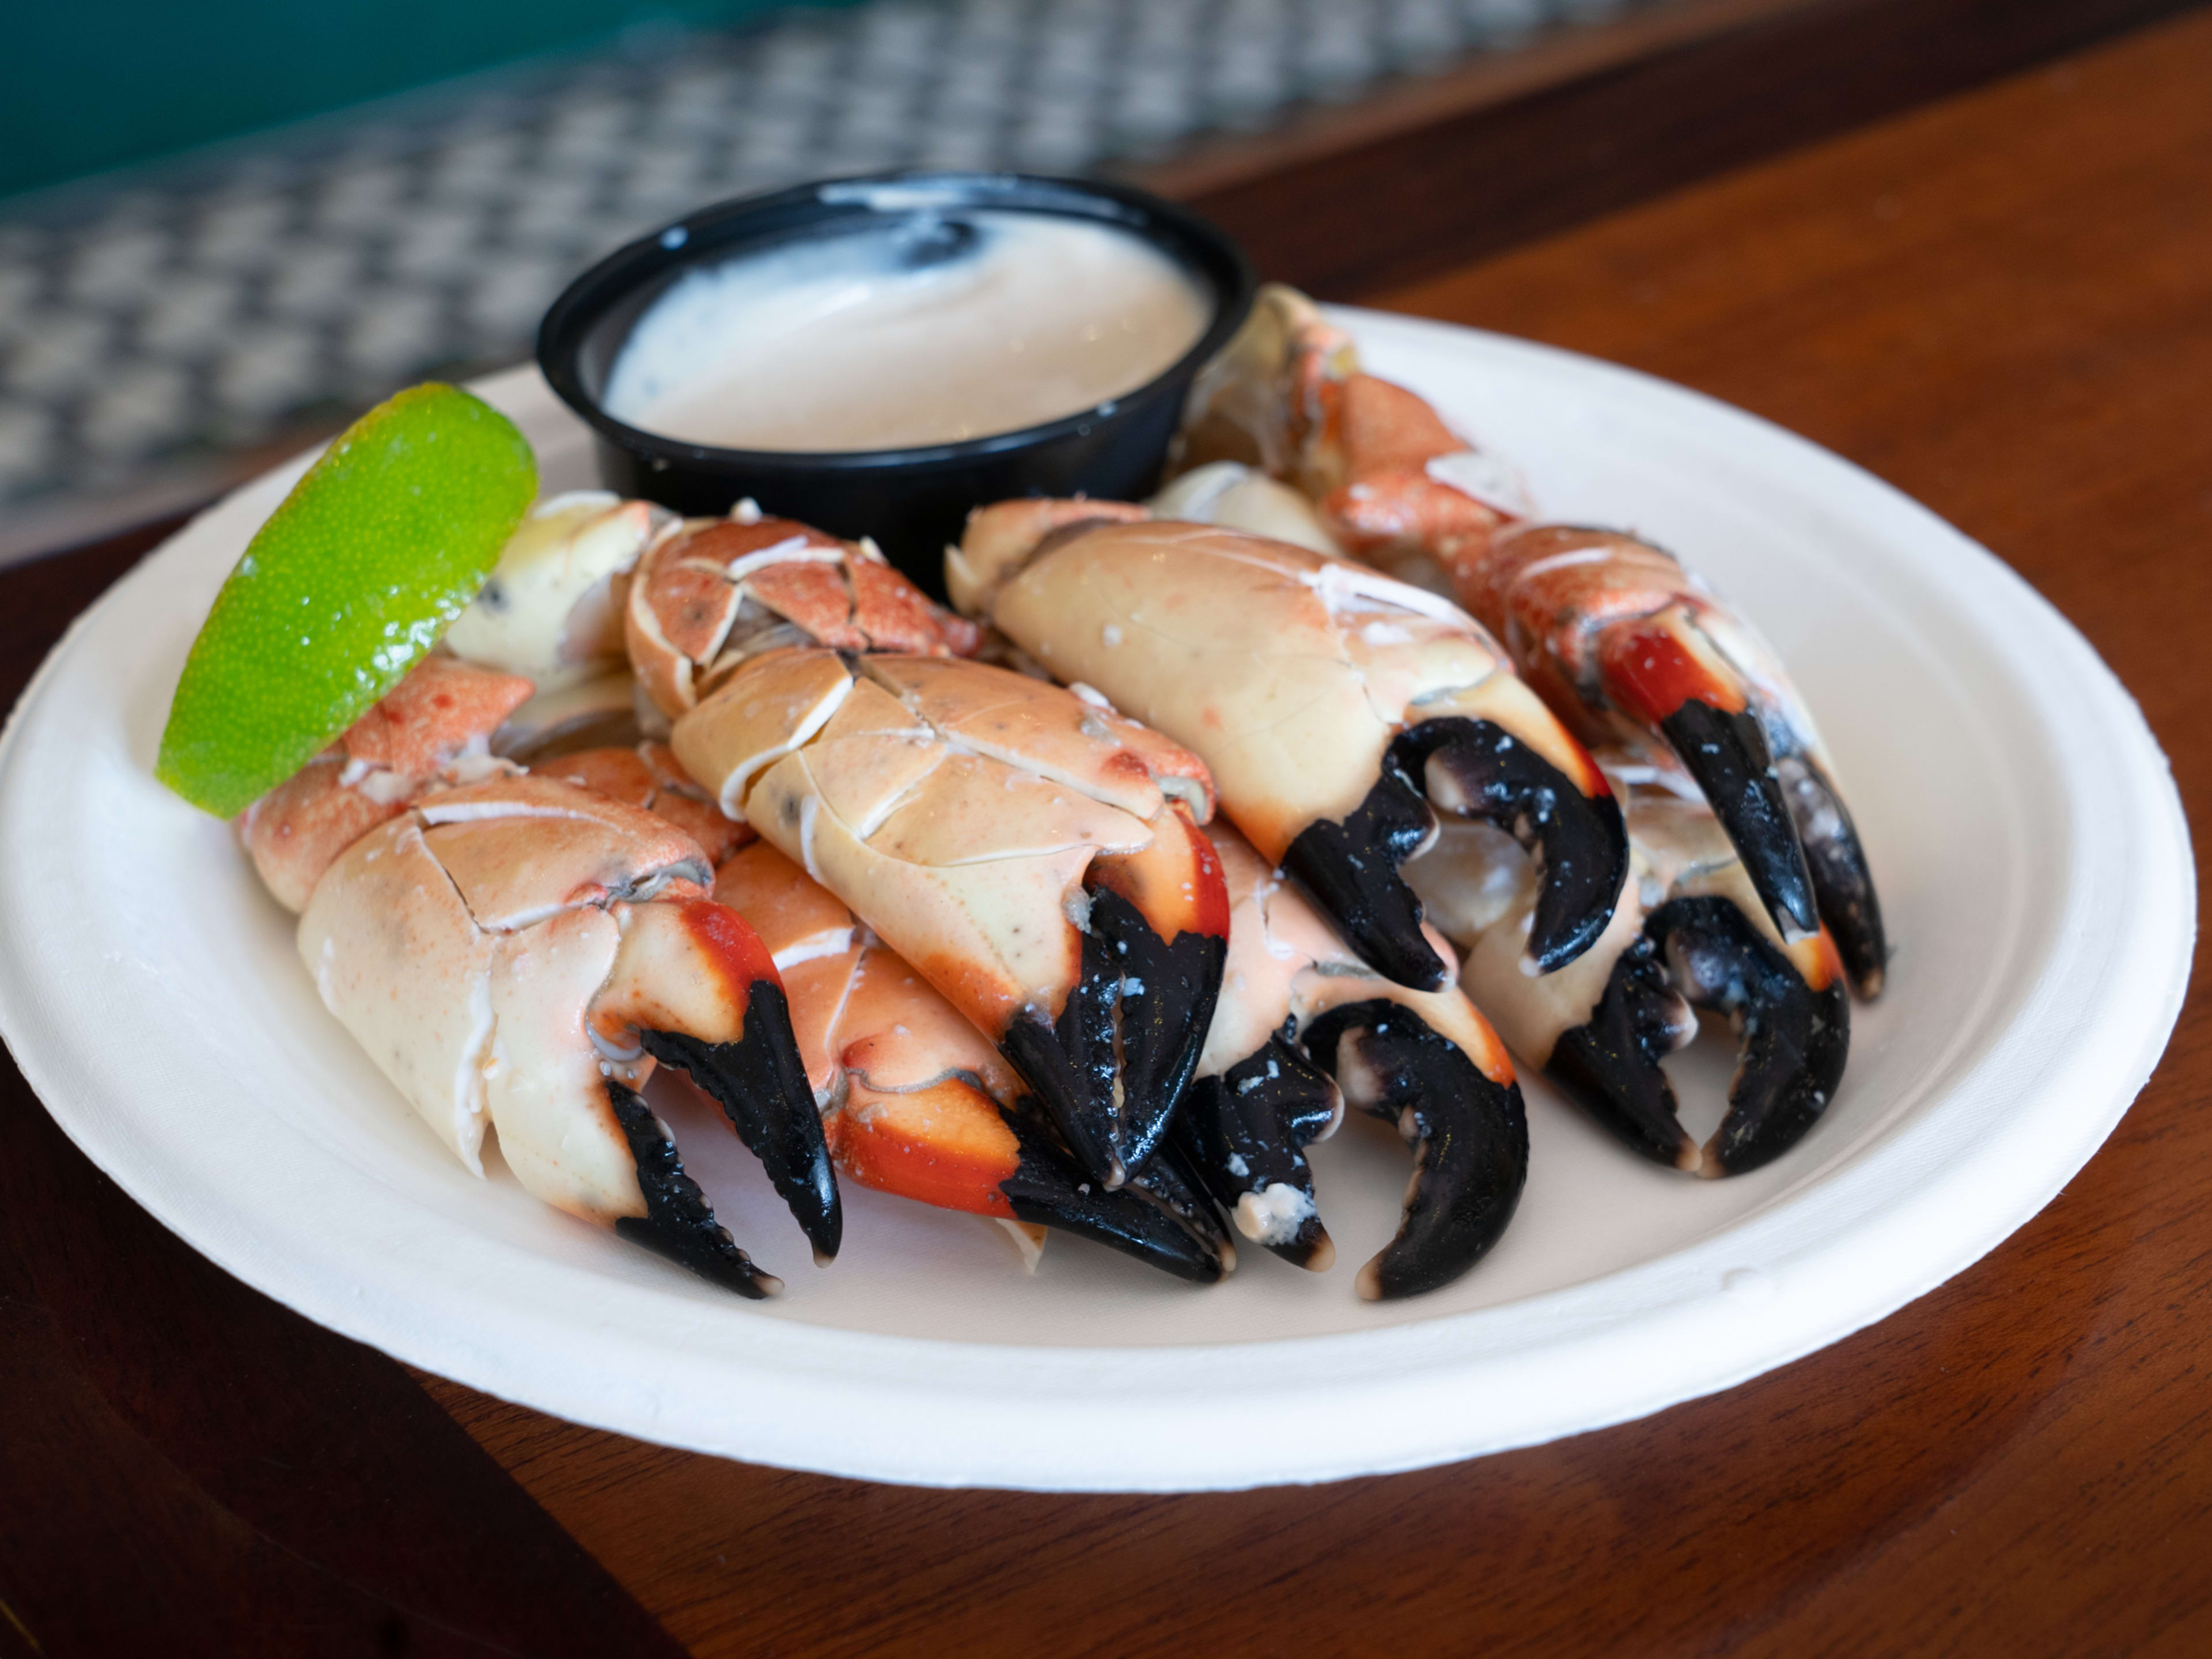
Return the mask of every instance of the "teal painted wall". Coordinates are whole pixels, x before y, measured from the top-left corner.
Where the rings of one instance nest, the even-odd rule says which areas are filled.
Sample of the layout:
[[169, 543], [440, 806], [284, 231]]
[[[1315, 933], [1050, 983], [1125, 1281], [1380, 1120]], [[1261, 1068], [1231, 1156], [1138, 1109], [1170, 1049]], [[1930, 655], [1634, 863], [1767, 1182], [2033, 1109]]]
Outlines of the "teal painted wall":
[[641, 23], [671, 21], [696, 25], [732, 21], [774, 9], [778, 0], [22, 0], [0, 8], [9, 38], [0, 58], [0, 195], [35, 188], [521, 58], [589, 46]]

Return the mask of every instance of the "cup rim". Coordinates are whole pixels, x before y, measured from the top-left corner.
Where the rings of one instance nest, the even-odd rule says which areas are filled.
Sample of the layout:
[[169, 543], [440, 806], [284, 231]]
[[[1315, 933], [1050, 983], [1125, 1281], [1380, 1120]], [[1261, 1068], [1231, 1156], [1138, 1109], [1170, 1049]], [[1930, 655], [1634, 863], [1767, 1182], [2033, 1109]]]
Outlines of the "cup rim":
[[[1194, 372], [1225, 344], [1249, 314], [1257, 280], [1241, 247], [1210, 220], [1148, 191], [1119, 182], [1003, 171], [896, 169], [811, 181], [710, 204], [622, 246], [575, 277], [552, 302], [540, 324], [536, 343], [537, 364], [556, 395], [603, 438], [648, 459], [657, 470], [674, 466], [809, 473], [946, 468], [1079, 434]], [[965, 440], [889, 449], [831, 451], [737, 449], [686, 441], [637, 428], [612, 416], [584, 383], [579, 360], [592, 326], [614, 306], [689, 264], [702, 264], [744, 246], [745, 223], [811, 201], [887, 215], [927, 206], [933, 192], [948, 207], [1039, 213], [1113, 223], [1146, 240], [1217, 289], [1212, 318], [1191, 347], [1155, 376], [1124, 393], [1048, 422]], [[1152, 234], [1148, 221], [1166, 225], [1182, 242], [1203, 251], [1220, 269], [1212, 270], [1170, 240]]]

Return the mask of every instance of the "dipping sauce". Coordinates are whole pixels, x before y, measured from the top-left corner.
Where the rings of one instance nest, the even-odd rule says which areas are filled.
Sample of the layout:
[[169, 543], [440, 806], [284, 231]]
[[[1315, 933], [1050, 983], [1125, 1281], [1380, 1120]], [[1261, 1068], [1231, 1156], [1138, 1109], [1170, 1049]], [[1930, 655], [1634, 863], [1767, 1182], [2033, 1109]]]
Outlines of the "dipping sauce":
[[1109, 402], [1148, 383], [1185, 355], [1209, 326], [1215, 301], [1206, 287], [1147, 240], [1109, 225], [1052, 215], [984, 210], [906, 218], [864, 231], [792, 242], [693, 270], [678, 278], [639, 319], [619, 352], [600, 402], [617, 421], [668, 438], [725, 448], [796, 453], [894, 449], [953, 442], [1037, 426]]

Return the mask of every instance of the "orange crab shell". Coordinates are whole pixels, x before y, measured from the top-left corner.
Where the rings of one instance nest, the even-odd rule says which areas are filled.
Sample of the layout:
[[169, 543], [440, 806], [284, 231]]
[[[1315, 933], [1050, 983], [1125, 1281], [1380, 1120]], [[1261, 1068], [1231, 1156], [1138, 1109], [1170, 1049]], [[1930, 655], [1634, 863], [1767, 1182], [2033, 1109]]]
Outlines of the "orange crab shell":
[[750, 827], [726, 817], [690, 777], [665, 744], [647, 740], [634, 746], [584, 750], [544, 763], [532, 769], [533, 773], [571, 781], [665, 818], [693, 837], [717, 865], [757, 838]]
[[1451, 567], [1462, 549], [1484, 546], [1509, 515], [1429, 475], [1428, 463], [1468, 448], [1426, 401], [1406, 388], [1359, 371], [1340, 380], [1324, 380], [1316, 388], [1322, 413], [1321, 428], [1309, 446], [1304, 486], [1316, 499], [1325, 520], [1348, 548], [1364, 556], [1421, 551]]
[[481, 667], [449, 657], [434, 655], [424, 659], [349, 727], [338, 741], [349, 757], [412, 776], [432, 772], [473, 735], [489, 733], [533, 693], [533, 683], [526, 678]]
[[640, 679], [653, 702], [672, 719], [691, 707], [706, 689], [700, 678], [713, 671], [747, 598], [800, 629], [814, 643], [836, 649], [965, 655], [978, 648], [981, 633], [972, 624], [941, 611], [868, 547], [846, 544], [795, 520], [763, 517], [749, 523], [732, 520], [696, 522], [647, 552], [631, 583], [625, 616], [625, 641]]
[[301, 911], [325, 871], [356, 841], [406, 811], [409, 802], [435, 783], [440, 771], [477, 738], [486, 738], [532, 694], [529, 679], [434, 655], [423, 660], [332, 744], [240, 815], [238, 826], [242, 842], [269, 891], [290, 911]]
[[939, 1206], [1012, 1220], [1014, 1214], [1000, 1187], [1019, 1164], [1019, 1143], [999, 1109], [1016, 1097], [1018, 1082], [996, 1050], [901, 957], [866, 934], [848, 908], [769, 843], [761, 842], [739, 852], [717, 871], [715, 899], [743, 915], [780, 961], [803, 1063], [817, 1099], [827, 1103], [824, 1133], [840, 1170], [863, 1185]]

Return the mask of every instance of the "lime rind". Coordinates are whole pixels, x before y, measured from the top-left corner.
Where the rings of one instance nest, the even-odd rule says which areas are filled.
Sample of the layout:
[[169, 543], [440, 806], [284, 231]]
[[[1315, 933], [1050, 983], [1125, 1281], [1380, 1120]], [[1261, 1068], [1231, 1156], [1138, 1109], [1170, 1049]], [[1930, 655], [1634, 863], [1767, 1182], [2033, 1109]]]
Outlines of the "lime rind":
[[222, 586], [184, 666], [163, 738], [155, 775], [189, 802], [220, 817], [234, 817], [328, 744], [420, 661], [479, 590], [537, 492], [536, 461], [526, 441], [505, 416], [460, 389], [433, 382], [400, 392], [343, 433], [264, 523]]

